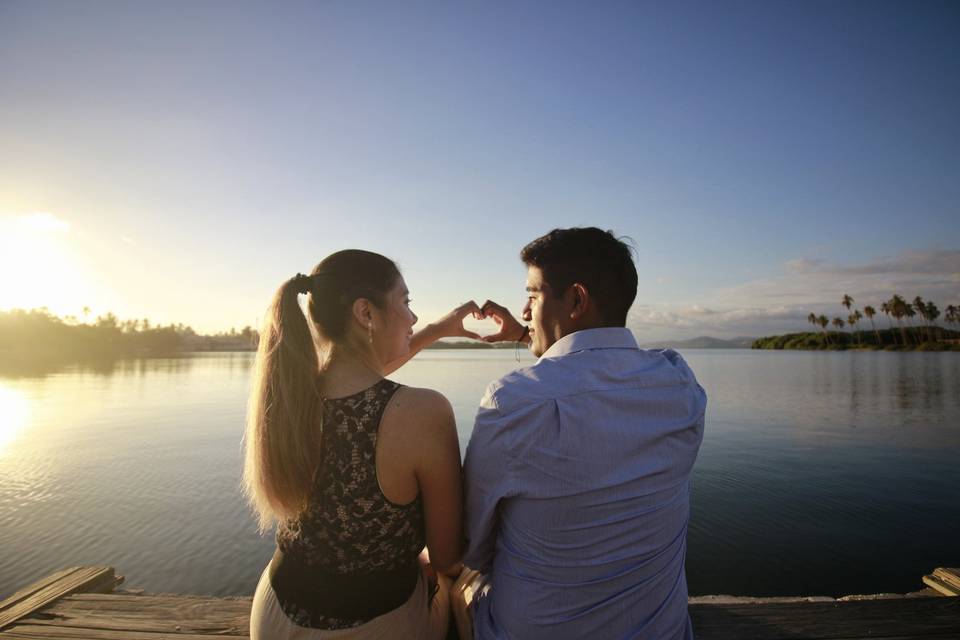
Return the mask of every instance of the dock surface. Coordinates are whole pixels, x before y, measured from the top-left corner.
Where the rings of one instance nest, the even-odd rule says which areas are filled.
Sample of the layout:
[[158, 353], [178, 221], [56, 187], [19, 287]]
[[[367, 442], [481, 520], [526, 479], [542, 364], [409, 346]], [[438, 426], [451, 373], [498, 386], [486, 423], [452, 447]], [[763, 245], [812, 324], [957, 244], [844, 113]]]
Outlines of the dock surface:
[[[113, 590], [120, 581], [111, 567], [75, 567], [58, 572], [17, 592], [0, 603], [0, 640], [201, 640], [212, 636], [224, 639], [247, 639], [251, 598], [231, 598], [175, 595], [147, 595]], [[717, 603], [706, 597], [692, 600], [690, 613], [698, 640], [793, 640], [800, 639], [849, 640], [882, 638], [888, 640], [960, 638], [960, 597], [952, 597], [930, 590], [931, 595], [842, 600], [822, 599], [763, 599]], [[957, 569], [940, 570], [957, 575]]]

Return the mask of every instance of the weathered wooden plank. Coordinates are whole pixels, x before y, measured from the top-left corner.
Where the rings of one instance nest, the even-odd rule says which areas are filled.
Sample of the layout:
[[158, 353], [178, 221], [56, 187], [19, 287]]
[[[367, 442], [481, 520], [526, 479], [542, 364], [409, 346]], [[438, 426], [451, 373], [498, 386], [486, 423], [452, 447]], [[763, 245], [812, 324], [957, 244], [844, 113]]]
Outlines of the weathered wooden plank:
[[960, 633], [960, 599], [935, 598], [906, 598], [895, 600], [838, 601], [833, 603], [812, 603], [745, 605], [694, 605], [689, 608], [696, 636], [701, 640], [738, 640], [745, 638], [760, 640], [785, 640], [791, 638], [806, 638], [818, 640], [837, 640], [850, 638], [925, 637], [957, 637]]
[[0, 604], [0, 630], [19, 619], [47, 606], [65, 596], [80, 591], [99, 591], [112, 590], [117, 582], [113, 567], [73, 567], [38, 581], [19, 591]]
[[960, 590], [956, 590], [950, 585], [933, 575], [925, 575], [922, 579], [924, 583], [935, 590], [941, 595], [954, 597], [960, 595]]
[[[251, 599], [168, 595], [108, 594], [77, 593], [56, 598], [46, 605], [29, 609], [45, 593], [51, 593], [75, 583], [113, 586], [113, 571], [98, 582], [88, 568], [79, 567], [57, 573], [18, 592], [2, 603], [0, 615], [18, 608], [32, 610], [0, 630], [0, 640], [203, 640], [212, 636], [232, 640], [247, 640]], [[858, 599], [822, 602], [788, 602], [783, 600], [719, 604], [691, 603], [690, 612], [698, 640], [794, 640], [801, 637], [816, 640], [864, 640], [871, 637], [889, 640], [927, 639], [940, 640], [960, 638], [960, 598], [911, 597], [890, 599]], [[934, 570], [938, 580], [945, 570], [952, 577], [958, 575], [955, 569]]]
[[[134, 640], [208, 640], [212, 637], [208, 634], [176, 633], [146, 633], [121, 630], [85, 629], [66, 627], [41, 627], [33, 625], [17, 623], [7, 631], [0, 632], [0, 637], [4, 640]], [[213, 636], [225, 640], [250, 640], [248, 635], [230, 635]]]
[[131, 617], [119, 618], [107, 616], [80, 616], [48, 618], [43, 614], [41, 618], [36, 615], [22, 619], [12, 628], [17, 629], [24, 625], [61, 629], [65, 628], [131, 632], [189, 634], [215, 636], [247, 634], [249, 627], [249, 618], [228, 620], [197, 620], [188, 618], [174, 619], [162, 619], [146, 617], [135, 618]]
[[133, 616], [137, 617], [146, 616], [165, 618], [175, 618], [188, 611], [190, 616], [215, 619], [225, 617], [248, 616], [252, 602], [252, 598], [222, 598], [191, 596], [160, 596], [117, 594], [77, 594], [61, 599], [44, 611], [56, 615], [108, 615], [118, 617]]
[[[134, 596], [124, 596], [122, 604], [116, 596], [104, 603], [110, 606], [98, 607], [98, 600], [84, 599], [82, 607], [71, 606], [70, 598], [66, 598], [40, 612], [20, 621], [24, 625], [48, 626], [143, 632], [216, 635], [244, 635], [249, 631], [249, 603], [211, 598], [157, 598]], [[153, 606], [140, 606], [147, 600]]]
[[1, 612], [21, 601], [33, 593], [48, 586], [67, 575], [76, 571], [79, 567], [71, 567], [56, 572], [50, 575], [40, 579], [17, 591], [7, 598], [0, 602], [0, 612]]
[[960, 568], [936, 568], [932, 575], [951, 587], [958, 593], [960, 593]]

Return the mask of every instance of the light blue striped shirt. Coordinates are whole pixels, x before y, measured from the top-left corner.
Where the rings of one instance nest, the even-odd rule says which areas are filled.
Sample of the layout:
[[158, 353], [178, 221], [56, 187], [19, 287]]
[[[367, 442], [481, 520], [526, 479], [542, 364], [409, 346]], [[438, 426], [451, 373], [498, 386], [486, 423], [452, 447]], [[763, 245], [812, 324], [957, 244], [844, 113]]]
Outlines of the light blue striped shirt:
[[490, 384], [483, 398], [465, 456], [467, 534], [469, 541], [465, 564], [491, 574], [491, 590], [475, 602], [475, 638], [624, 638], [691, 639], [693, 635], [687, 611], [687, 589], [684, 568], [689, 507], [689, 477], [703, 436], [706, 395], [682, 357], [672, 350], [641, 351], [629, 329], [601, 328], [575, 332], [557, 341], [534, 365], [517, 370]]

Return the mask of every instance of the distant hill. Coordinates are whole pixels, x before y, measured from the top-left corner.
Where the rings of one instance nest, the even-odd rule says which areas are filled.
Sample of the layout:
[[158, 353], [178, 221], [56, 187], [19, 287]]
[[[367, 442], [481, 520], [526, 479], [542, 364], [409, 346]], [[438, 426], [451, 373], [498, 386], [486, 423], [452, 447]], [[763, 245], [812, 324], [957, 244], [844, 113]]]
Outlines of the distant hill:
[[749, 349], [757, 338], [751, 337], [738, 337], [730, 339], [722, 339], [704, 336], [694, 338], [685, 340], [670, 340], [666, 341], [645, 343], [639, 346], [646, 349], [660, 348], [683, 349]]

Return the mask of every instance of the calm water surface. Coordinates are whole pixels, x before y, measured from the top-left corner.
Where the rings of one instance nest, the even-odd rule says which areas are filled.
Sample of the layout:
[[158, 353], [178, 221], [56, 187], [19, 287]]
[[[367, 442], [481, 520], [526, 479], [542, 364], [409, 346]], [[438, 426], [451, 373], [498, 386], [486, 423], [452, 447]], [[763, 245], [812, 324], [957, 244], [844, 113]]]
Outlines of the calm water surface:
[[[709, 394], [706, 436], [695, 468], [687, 569], [691, 594], [822, 595], [917, 590], [921, 576], [936, 566], [960, 566], [960, 353], [839, 353], [691, 350], [683, 352]], [[272, 539], [259, 537], [240, 494], [241, 433], [253, 354], [237, 353], [126, 361], [94, 369], [73, 366], [55, 373], [10, 374], [0, 376], [0, 597], [57, 569], [76, 564], [109, 564], [128, 577], [126, 586], [156, 592], [250, 595], [272, 551]], [[512, 351], [425, 351], [392, 377], [402, 383], [436, 388], [446, 394], [455, 408], [462, 447], [466, 445], [478, 400], [488, 382], [518, 365]]]

